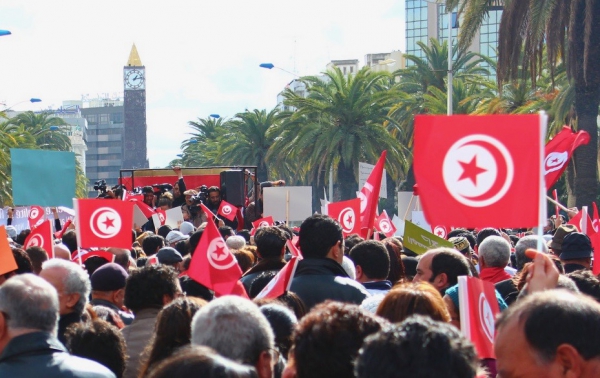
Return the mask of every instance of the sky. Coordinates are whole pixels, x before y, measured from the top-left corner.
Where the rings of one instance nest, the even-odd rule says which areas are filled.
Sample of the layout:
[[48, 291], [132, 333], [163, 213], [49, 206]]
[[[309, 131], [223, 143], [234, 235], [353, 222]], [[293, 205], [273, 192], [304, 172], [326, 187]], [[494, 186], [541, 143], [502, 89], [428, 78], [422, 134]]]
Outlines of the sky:
[[[12, 35], [0, 37], [0, 102], [19, 110], [42, 110], [61, 106], [63, 100], [80, 100], [83, 96], [96, 97], [119, 95], [123, 93], [123, 70], [134, 42], [146, 71], [148, 157], [151, 168], [164, 167], [180, 153], [180, 146], [192, 130], [187, 123], [214, 114], [228, 119], [247, 109], [271, 109], [277, 105], [276, 96], [294, 76], [281, 70], [260, 69], [258, 64], [267, 62], [301, 76], [319, 74], [332, 59], [358, 59], [362, 67], [365, 54], [405, 50], [404, 0], [306, 0], [302, 1], [274, 0], [181, 0], [162, 1], [114, 0], [92, 1], [2, 0], [0, 4], [0, 29], [11, 31]], [[21, 102], [32, 97], [43, 99], [41, 103]]]

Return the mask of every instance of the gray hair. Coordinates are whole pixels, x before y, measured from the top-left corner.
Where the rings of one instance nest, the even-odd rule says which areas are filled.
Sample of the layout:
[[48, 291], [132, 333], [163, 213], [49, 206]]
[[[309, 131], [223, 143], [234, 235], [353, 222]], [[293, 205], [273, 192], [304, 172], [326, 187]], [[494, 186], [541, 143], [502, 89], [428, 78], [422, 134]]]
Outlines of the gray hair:
[[[538, 236], [534, 235], [528, 235], [521, 238], [517, 243], [515, 247], [516, 267], [518, 271], [522, 270], [525, 263], [533, 261], [525, 256], [525, 251], [530, 248], [537, 249]], [[548, 249], [545, 241], [542, 240], [541, 247], [542, 252], [547, 253]]]
[[11, 329], [33, 329], [54, 334], [57, 332], [59, 313], [59, 304], [57, 291], [52, 285], [45, 280], [33, 274], [23, 274], [12, 277], [0, 286], [0, 310], [7, 315], [7, 327]]
[[510, 253], [511, 246], [505, 239], [499, 236], [491, 235], [486, 238], [481, 244], [478, 249], [480, 258], [484, 260], [486, 267], [506, 267], [510, 258]]
[[214, 349], [223, 356], [244, 363], [254, 365], [258, 360], [262, 352], [274, 348], [274, 334], [268, 321], [256, 305], [249, 300], [235, 296], [223, 296], [212, 301], [207, 305], [201, 308], [194, 316], [192, 322], [192, 344], [208, 346]]
[[74, 312], [80, 315], [83, 314], [85, 307], [88, 302], [88, 298], [91, 290], [91, 285], [89, 277], [86, 271], [76, 263], [65, 260], [53, 258], [44, 262], [42, 265], [42, 270], [51, 269], [55, 268], [64, 270], [65, 274], [63, 279], [65, 294], [79, 294], [80, 298], [74, 308]]

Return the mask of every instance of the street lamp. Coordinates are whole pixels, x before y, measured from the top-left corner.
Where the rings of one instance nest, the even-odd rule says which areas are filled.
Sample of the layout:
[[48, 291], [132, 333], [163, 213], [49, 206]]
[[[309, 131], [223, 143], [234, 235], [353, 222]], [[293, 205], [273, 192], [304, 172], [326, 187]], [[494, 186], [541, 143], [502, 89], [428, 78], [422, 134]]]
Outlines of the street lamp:
[[[38, 98], [31, 98], [28, 100], [26, 100], [18, 102], [2, 110], [4, 112], [10, 110], [16, 106], [26, 102], [35, 103], [41, 102], [42, 100]], [[4, 104], [0, 104], [6, 106], [5, 102]]]
[[0, 36], [2, 36], [11, 35], [12, 33], [10, 31], [6, 30], [0, 30]]
[[271, 63], [263, 63], [259, 64], [259, 67], [271, 70], [271, 69], [275, 68], [292, 75], [298, 78], [299, 77], [301, 77], [295, 73], [289, 71], [282, 68], [278, 67]]
[[219, 119], [220, 117], [220, 115], [218, 114], [210, 114], [209, 116], [215, 119]]

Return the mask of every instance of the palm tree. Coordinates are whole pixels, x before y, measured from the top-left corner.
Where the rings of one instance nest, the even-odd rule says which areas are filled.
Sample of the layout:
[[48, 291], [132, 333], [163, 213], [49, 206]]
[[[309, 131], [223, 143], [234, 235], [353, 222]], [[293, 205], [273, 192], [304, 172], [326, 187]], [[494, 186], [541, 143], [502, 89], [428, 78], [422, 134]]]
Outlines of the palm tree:
[[285, 166], [292, 170], [296, 178], [300, 177], [309, 183], [318, 183], [327, 177], [329, 170], [333, 171], [342, 199], [354, 198], [357, 187], [358, 162], [362, 161], [375, 162], [383, 150], [388, 150], [388, 163], [386, 167], [391, 176], [395, 179], [405, 172], [407, 150], [394, 139], [382, 124], [388, 120], [387, 113], [400, 94], [398, 90], [389, 86], [393, 81], [388, 73], [371, 71], [367, 66], [354, 74], [345, 76], [339, 68], [335, 67], [319, 77], [313, 76], [300, 78], [306, 85], [308, 96], [305, 98], [288, 89], [284, 93], [284, 104], [297, 109], [293, 113], [287, 114], [284, 121], [270, 129], [268, 135], [275, 139], [267, 157], [268, 160], [277, 160], [278, 171]]
[[[519, 78], [523, 79], [526, 71], [521, 68], [527, 67], [534, 85], [542, 67], [543, 54], [547, 58], [551, 76], [555, 75], [555, 67], [561, 63], [565, 63], [568, 78], [573, 87], [577, 128], [588, 132], [591, 138], [589, 144], [582, 146], [575, 152], [573, 161], [575, 173], [573, 182], [568, 182], [569, 192], [569, 205], [582, 206], [595, 201], [598, 190], [597, 170], [598, 152], [598, 134], [597, 119], [600, 102], [600, 62], [597, 58], [600, 52], [600, 1], [583, 0], [557, 1], [523, 0], [504, 0], [504, 9], [501, 20], [499, 32], [498, 65], [498, 82], [502, 83]], [[489, 0], [446, 0], [446, 6], [451, 9], [458, 6], [459, 13], [464, 14], [462, 26], [459, 36], [459, 45], [462, 50], [467, 49], [473, 37], [487, 15]]]
[[32, 135], [38, 148], [65, 151], [71, 151], [71, 144], [66, 132], [67, 123], [61, 118], [52, 116], [52, 114], [47, 112], [35, 113], [31, 111], [27, 111], [19, 114], [8, 121], [9, 123], [18, 127], [22, 132], [26, 131]]
[[257, 177], [261, 182], [267, 180], [270, 172], [266, 156], [275, 136], [267, 134], [269, 128], [278, 123], [281, 119], [281, 115], [278, 108], [275, 108], [270, 111], [256, 109], [252, 111], [247, 111], [236, 114], [234, 119], [229, 122], [225, 132], [219, 138], [219, 160], [222, 164], [229, 165], [254, 165], [258, 167]]
[[217, 118], [209, 117], [207, 118], [200, 118], [196, 121], [191, 121], [187, 123], [192, 127], [193, 131], [190, 138], [184, 140], [181, 146], [183, 152], [183, 156], [178, 162], [187, 167], [195, 167], [212, 166], [220, 164], [218, 160], [218, 139], [224, 132], [229, 121], [223, 118]]

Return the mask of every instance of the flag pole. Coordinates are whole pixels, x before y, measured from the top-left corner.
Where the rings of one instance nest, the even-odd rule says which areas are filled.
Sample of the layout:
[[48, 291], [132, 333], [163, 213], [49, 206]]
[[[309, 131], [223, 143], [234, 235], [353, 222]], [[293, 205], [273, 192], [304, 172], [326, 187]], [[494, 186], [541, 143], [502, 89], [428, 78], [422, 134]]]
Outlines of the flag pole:
[[565, 211], [569, 211], [565, 206], [561, 204], [557, 201], [548, 196], [546, 196], [546, 199], [550, 202], [552, 203], [559, 208]]
[[413, 195], [415, 194], [411, 195], [411, 198], [407, 207], [406, 211], [404, 215], [404, 219], [402, 220], [406, 220], [407, 215], [409, 210], [410, 210], [413, 199], [415, 196]]
[[581, 233], [586, 234], [587, 234], [587, 225], [588, 211], [588, 207], [586, 206], [582, 206], [582, 216], [580, 224], [581, 229]]
[[547, 123], [547, 114], [543, 111], [539, 111], [539, 123], [540, 121], [539, 130], [539, 188], [538, 211], [539, 215], [538, 224], [536, 249], [540, 251], [542, 250], [543, 234], [543, 230], [546, 218], [546, 206], [547, 202], [545, 200], [546, 194], [544, 168], [545, 146], [545, 139]]
[[[553, 192], [553, 196], [556, 202], [558, 202], [558, 196], [557, 189], [554, 189]], [[559, 208], [556, 204], [555, 209], [555, 215], [557, 219], [559, 216]]]
[[286, 225], [290, 224], [289, 223], [289, 212], [290, 192], [288, 189], [286, 192]]
[[81, 233], [80, 226], [81, 220], [79, 216], [79, 211], [78, 202], [76, 198], [73, 198], [73, 204], [75, 212], [76, 221], [75, 223], [76, 233], [77, 251], [78, 261], [80, 266], [83, 266], [81, 255], [80, 247], [81, 243]]

